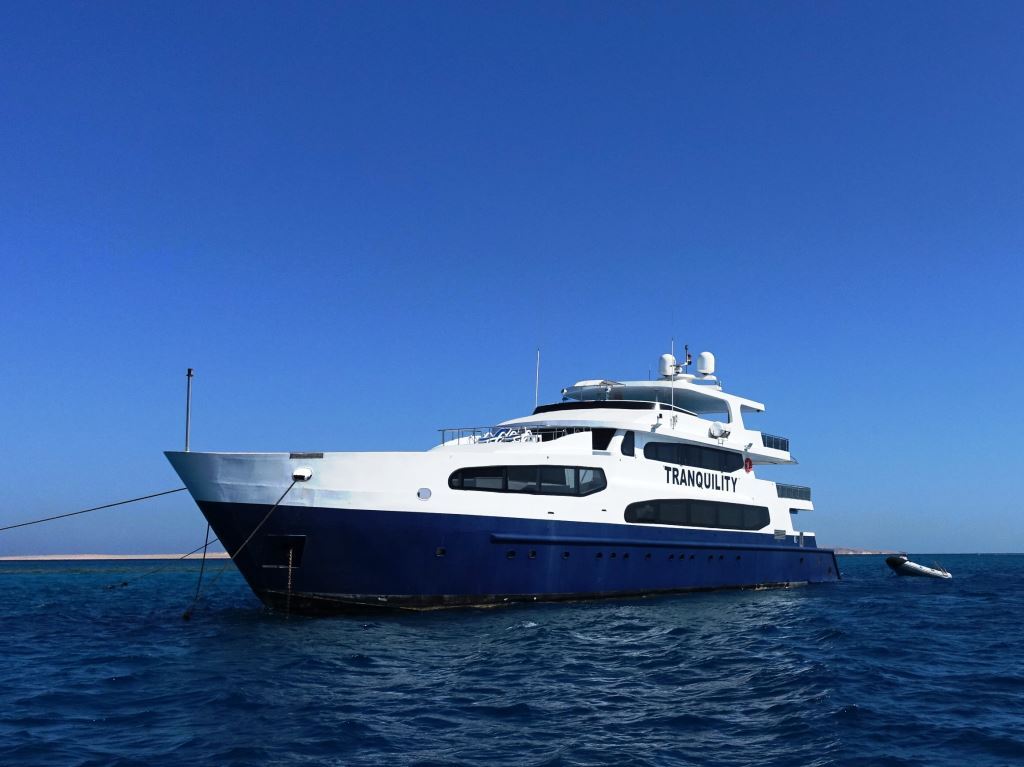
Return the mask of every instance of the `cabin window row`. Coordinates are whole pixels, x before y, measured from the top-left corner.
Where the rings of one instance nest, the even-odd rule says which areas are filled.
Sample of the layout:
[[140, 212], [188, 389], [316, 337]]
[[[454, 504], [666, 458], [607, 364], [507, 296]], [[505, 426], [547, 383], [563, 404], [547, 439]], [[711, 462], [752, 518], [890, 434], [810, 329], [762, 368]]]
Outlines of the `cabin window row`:
[[569, 496], [585, 496], [604, 490], [607, 486], [604, 472], [600, 468], [540, 465], [536, 466], [494, 466], [463, 468], [452, 473], [449, 478], [449, 486], [453, 489]]
[[741, 453], [696, 445], [677, 443], [655, 442], [648, 442], [644, 448], [644, 456], [648, 459], [669, 463], [716, 471], [729, 472], [738, 471], [743, 465], [743, 457]]
[[687, 499], [664, 499], [647, 501], [630, 504], [625, 511], [625, 521], [633, 523], [671, 525], [719, 529], [744, 530], [759, 530], [767, 526], [770, 520], [769, 511], [766, 507], [732, 503]]

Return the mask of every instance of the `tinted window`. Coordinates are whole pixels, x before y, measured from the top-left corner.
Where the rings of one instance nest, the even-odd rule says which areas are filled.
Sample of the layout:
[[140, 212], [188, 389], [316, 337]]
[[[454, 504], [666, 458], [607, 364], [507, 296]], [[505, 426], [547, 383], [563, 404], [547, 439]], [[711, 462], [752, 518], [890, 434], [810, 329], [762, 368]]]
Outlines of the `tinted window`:
[[630, 456], [635, 456], [635, 433], [632, 431], [627, 431], [624, 436], [621, 445], [621, 451], [623, 455]]
[[584, 496], [604, 490], [607, 486], [604, 472], [601, 468], [550, 466], [492, 466], [466, 468], [453, 472], [449, 478], [449, 486], [454, 489], [534, 493], [553, 495]]
[[656, 502], [644, 502], [630, 505], [627, 511], [627, 521], [642, 523], [657, 523], [659, 518], [658, 515], [658, 508]]
[[783, 498], [788, 498], [798, 500], [811, 500], [811, 490], [809, 487], [784, 484], [777, 484], [776, 487], [778, 497]]
[[510, 492], [535, 492], [537, 489], [537, 466], [510, 466], [506, 467], [507, 475], [507, 490]]
[[687, 503], [685, 500], [666, 500], [651, 504], [655, 510], [654, 514], [650, 521], [665, 524], [690, 525]]
[[743, 467], [743, 458], [741, 453], [702, 446], [674, 443], [650, 442], [644, 446], [644, 454], [646, 458], [663, 462], [725, 472], [733, 472]]
[[716, 520], [717, 503], [705, 501], [691, 501], [689, 504], [689, 525], [700, 527], [718, 527]]
[[722, 504], [718, 510], [717, 522], [719, 527], [734, 529], [743, 529], [745, 524], [743, 507], [726, 504]]
[[540, 466], [540, 493], [545, 494], [576, 495], [576, 469], [571, 467]]
[[601, 428], [595, 428], [592, 432], [592, 448], [595, 450], [607, 450], [611, 440], [615, 433], [615, 429]]
[[635, 523], [675, 525], [721, 529], [752, 530], [760, 530], [767, 526], [770, 520], [768, 508], [749, 505], [686, 499], [663, 499], [630, 504], [625, 510], [625, 521]]
[[464, 489], [493, 490], [504, 490], [504, 467], [479, 467], [465, 469], [460, 472], [462, 481], [461, 486]]
[[604, 473], [601, 469], [583, 468], [579, 468], [579, 487], [581, 495], [587, 495], [605, 489], [606, 483]]

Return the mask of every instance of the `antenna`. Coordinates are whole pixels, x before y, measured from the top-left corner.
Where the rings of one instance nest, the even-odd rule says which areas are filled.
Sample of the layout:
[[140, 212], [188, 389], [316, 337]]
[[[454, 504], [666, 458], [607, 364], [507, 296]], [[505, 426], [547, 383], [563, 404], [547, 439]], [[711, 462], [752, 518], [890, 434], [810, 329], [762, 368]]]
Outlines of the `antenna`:
[[540, 364], [540, 358], [541, 354], [539, 346], [536, 351], [536, 362], [535, 385], [535, 409], [539, 403], [539, 386]]
[[688, 344], [684, 346], [684, 369], [688, 374], [688, 368], [692, 362], [692, 358], [688, 348]]
[[190, 448], [190, 417], [191, 403], [192, 381], [194, 373], [193, 368], [188, 368], [186, 373], [187, 379], [186, 415], [185, 434], [185, 452], [189, 452]]
[[673, 365], [671, 372], [672, 375], [671, 380], [671, 403], [673, 414], [674, 412], [674, 390], [676, 375], [678, 371], [678, 366], [675, 362], [674, 349], [674, 336], [671, 340], [671, 350]]

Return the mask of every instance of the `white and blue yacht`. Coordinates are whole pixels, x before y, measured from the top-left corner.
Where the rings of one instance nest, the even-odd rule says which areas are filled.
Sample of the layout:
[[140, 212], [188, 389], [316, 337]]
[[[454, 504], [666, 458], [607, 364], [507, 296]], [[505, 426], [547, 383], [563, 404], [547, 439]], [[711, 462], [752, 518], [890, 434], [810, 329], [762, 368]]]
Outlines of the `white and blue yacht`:
[[732, 588], [774, 587], [839, 580], [834, 551], [817, 547], [814, 534], [794, 527], [795, 514], [812, 510], [810, 489], [757, 478], [759, 466], [793, 463], [788, 440], [748, 429], [743, 416], [764, 410], [763, 404], [724, 392], [714, 373], [714, 357], [706, 352], [699, 355], [696, 374], [669, 354], [661, 356], [658, 379], [636, 381], [584, 380], [562, 391], [563, 401], [536, 407], [532, 414], [486, 428], [443, 429], [440, 445], [423, 452], [166, 453], [168, 458], [250, 586], [266, 604], [306, 611], [375, 607], [416, 608], [624, 596]]

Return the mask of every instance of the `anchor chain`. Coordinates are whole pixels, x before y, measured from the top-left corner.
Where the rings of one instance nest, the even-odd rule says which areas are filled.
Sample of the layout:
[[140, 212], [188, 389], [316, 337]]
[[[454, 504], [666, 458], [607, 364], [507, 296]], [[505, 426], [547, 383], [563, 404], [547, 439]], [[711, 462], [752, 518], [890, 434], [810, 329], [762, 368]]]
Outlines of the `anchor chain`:
[[293, 561], [294, 547], [290, 546], [288, 550], [288, 564], [287, 581], [286, 604], [286, 616], [290, 616], [290, 605], [292, 593], [293, 581]]

